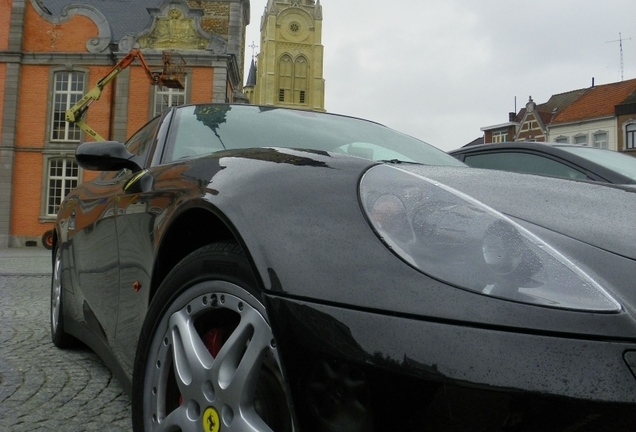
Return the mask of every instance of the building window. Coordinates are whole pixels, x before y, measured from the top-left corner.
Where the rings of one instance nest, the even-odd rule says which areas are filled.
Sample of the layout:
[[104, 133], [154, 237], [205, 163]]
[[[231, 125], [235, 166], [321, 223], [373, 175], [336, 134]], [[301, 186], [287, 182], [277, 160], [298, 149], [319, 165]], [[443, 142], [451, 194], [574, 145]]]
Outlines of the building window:
[[293, 65], [291, 57], [285, 54], [279, 61], [279, 75], [278, 79], [279, 97], [279, 102], [290, 103], [291, 94], [292, 86], [292, 73]]
[[588, 144], [587, 135], [579, 135], [574, 137], [574, 144], [582, 145], [586, 145], [585, 146]]
[[495, 143], [499, 143], [508, 141], [508, 132], [506, 131], [500, 131], [498, 132], [493, 132], [492, 135], [492, 142]]
[[48, 164], [47, 196], [46, 207], [46, 216], [55, 216], [64, 197], [73, 189], [78, 186], [79, 178], [79, 168], [74, 159], [68, 158], [50, 158]]
[[563, 143], [567, 144], [569, 142], [568, 137], [564, 136], [560, 136], [556, 138], [555, 142], [558, 143]]
[[170, 107], [184, 105], [186, 102], [186, 96], [187, 80], [184, 84], [184, 89], [170, 88], [162, 86], [154, 86], [154, 106], [153, 117], [158, 115]]
[[291, 33], [295, 34], [299, 33], [301, 28], [300, 26], [301, 25], [296, 22], [293, 22], [289, 24], [289, 29]]
[[306, 104], [305, 97], [307, 86], [307, 61], [303, 56], [297, 58], [294, 65], [294, 80], [293, 84], [294, 88], [294, 102], [300, 104]]
[[70, 108], [82, 98], [84, 94], [85, 84], [85, 74], [81, 72], [71, 72], [63, 71], [54, 73], [53, 105], [52, 116], [51, 141], [64, 141], [79, 142], [81, 129], [76, 125], [66, 122], [66, 111]]
[[626, 149], [636, 149], [636, 123], [631, 123], [626, 126]]
[[598, 132], [594, 134], [594, 147], [598, 148], [607, 149], [609, 148], [608, 137], [608, 133], [606, 132]]
[[289, 104], [300, 104], [304, 105], [308, 103], [307, 97], [308, 85], [308, 81], [307, 77], [309, 68], [306, 57], [300, 56], [293, 62], [292, 57], [286, 54], [282, 56], [279, 61], [278, 90], [278, 102]]

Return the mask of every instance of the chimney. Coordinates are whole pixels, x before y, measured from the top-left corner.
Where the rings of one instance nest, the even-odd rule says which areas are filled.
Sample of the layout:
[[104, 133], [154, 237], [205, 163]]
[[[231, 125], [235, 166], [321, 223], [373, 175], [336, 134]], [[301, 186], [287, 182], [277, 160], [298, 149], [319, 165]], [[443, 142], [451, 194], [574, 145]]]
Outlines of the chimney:
[[514, 121], [516, 117], [516, 113], [514, 112], [509, 112], [509, 122], [513, 122]]
[[594, 88], [595, 86], [595, 79], [596, 78], [592, 77], [592, 83], [591, 87]]

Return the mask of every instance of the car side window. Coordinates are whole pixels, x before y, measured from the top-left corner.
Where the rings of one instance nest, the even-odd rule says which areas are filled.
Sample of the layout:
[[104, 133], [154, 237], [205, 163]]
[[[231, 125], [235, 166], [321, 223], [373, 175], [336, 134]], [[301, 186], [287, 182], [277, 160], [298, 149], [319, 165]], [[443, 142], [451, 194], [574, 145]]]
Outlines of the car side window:
[[145, 158], [152, 147], [152, 144], [156, 136], [157, 130], [160, 123], [160, 117], [156, 117], [133, 135], [125, 144], [127, 150], [131, 153], [141, 157], [145, 160]]
[[542, 156], [528, 153], [512, 152], [505, 152], [503, 153], [491, 153], [475, 155], [466, 155], [464, 162], [471, 167], [501, 170], [559, 177], [573, 179], [590, 179], [586, 174], [558, 161]]
[[[133, 154], [141, 157], [144, 162], [146, 162], [148, 154], [152, 147], [152, 143], [156, 138], [157, 131], [160, 124], [160, 117], [156, 117], [133, 135], [125, 144], [128, 151]], [[125, 169], [118, 171], [105, 171], [101, 173], [97, 180], [98, 182], [105, 183], [113, 181], [117, 181], [127, 176], [130, 171], [131, 170]]]

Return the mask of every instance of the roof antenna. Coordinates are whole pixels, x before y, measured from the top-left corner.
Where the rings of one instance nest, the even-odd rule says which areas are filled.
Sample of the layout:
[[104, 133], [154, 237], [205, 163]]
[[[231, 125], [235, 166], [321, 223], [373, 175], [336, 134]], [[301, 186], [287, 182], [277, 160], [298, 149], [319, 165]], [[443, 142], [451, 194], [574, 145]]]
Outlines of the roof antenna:
[[621, 77], [621, 81], [623, 81], [623, 71], [624, 67], [623, 56], [623, 43], [622, 45], [623, 40], [631, 40], [631, 38], [623, 39], [621, 34], [619, 31], [619, 39], [605, 42], [608, 43], [619, 42], [620, 53], [620, 57]]

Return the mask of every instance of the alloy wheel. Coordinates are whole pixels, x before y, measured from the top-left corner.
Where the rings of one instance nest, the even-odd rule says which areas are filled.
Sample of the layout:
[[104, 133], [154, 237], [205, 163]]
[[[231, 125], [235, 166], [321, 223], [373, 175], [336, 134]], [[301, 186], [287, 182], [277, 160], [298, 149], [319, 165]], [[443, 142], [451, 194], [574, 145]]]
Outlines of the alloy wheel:
[[51, 291], [51, 330], [54, 336], [57, 332], [59, 327], [61, 316], [61, 298], [62, 294], [61, 271], [61, 249], [57, 248], [54, 261], [53, 268]]
[[225, 281], [206, 281], [189, 288], [168, 307], [155, 331], [146, 363], [144, 386], [144, 422], [146, 430], [219, 431], [255, 431], [292, 430], [284, 392], [277, 353], [272, 331], [265, 317], [264, 308], [254, 297], [238, 286]]

